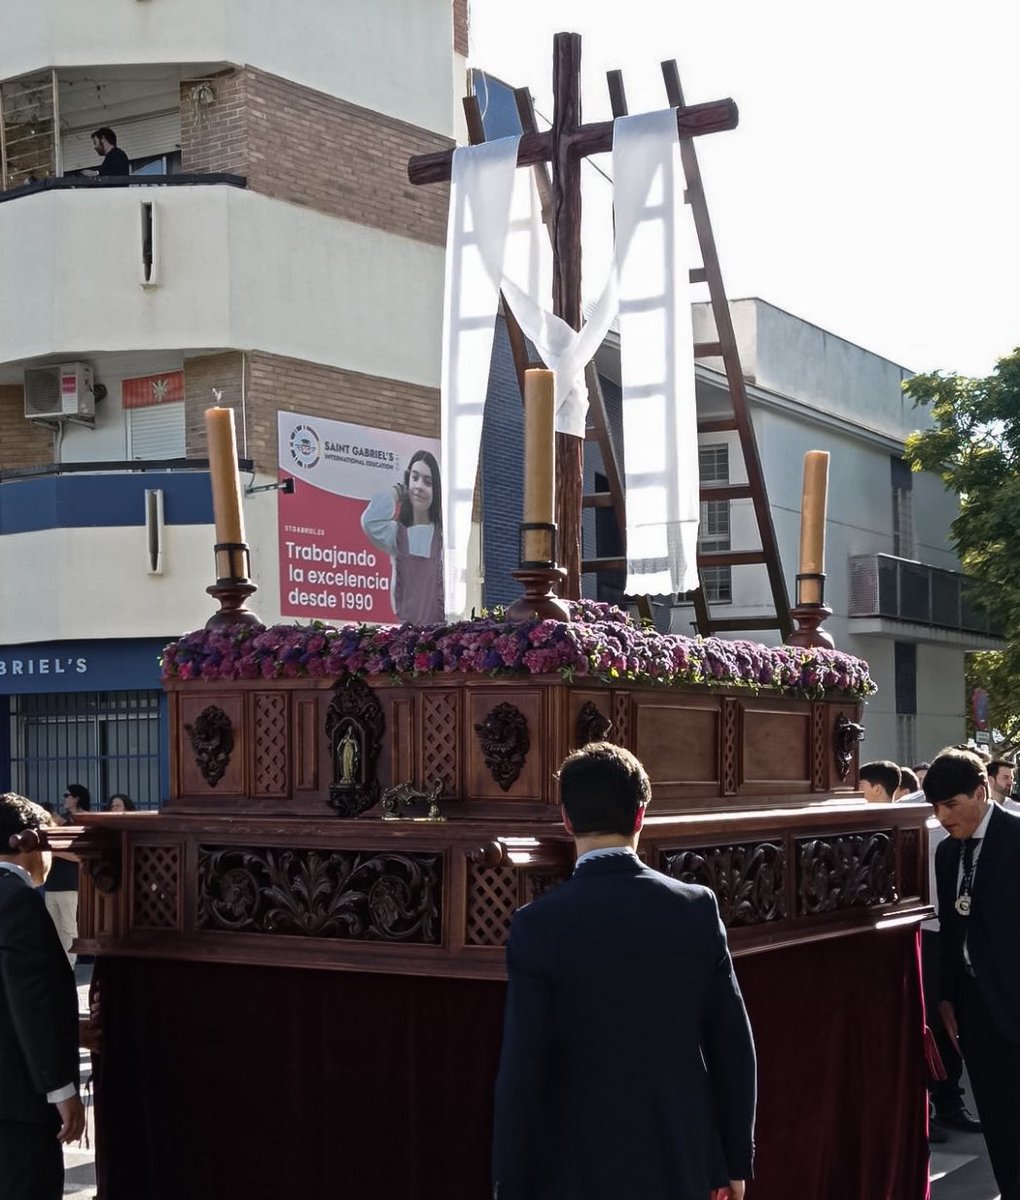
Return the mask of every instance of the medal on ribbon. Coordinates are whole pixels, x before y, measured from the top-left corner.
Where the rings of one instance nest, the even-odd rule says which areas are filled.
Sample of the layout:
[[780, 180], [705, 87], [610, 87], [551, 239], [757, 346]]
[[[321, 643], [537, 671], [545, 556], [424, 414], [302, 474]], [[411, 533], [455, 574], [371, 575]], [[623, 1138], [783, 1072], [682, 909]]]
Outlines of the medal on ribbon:
[[969, 894], [963, 893], [957, 897], [954, 907], [958, 914], [965, 917], [969, 915], [971, 908], [971, 898]]

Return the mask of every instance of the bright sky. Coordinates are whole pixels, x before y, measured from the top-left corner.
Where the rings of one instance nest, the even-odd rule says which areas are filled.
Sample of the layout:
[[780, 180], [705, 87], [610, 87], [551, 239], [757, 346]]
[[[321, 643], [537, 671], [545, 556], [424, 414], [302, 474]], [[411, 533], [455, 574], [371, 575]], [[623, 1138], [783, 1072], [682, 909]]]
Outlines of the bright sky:
[[[554, 32], [581, 33], [584, 120], [610, 118], [605, 71], [622, 68], [631, 113], [665, 106], [659, 62], [675, 57], [689, 104], [732, 96], [741, 110], [738, 130], [698, 139], [697, 146], [728, 296], [755, 295], [914, 370], [942, 369], [980, 376], [1020, 343], [1020, 73], [1020, 5], [1011, 0], [699, 0], [471, 0], [471, 63], [516, 86], [530, 86], [540, 113], [551, 117], [551, 57]], [[596, 193], [609, 188], [588, 170]]]

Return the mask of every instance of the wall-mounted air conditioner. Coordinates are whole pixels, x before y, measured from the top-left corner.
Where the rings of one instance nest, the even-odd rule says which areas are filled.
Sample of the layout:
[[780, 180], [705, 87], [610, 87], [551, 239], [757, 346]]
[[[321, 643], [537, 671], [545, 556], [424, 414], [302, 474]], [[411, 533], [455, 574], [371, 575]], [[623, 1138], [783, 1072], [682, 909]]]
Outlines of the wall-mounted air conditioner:
[[91, 365], [81, 362], [63, 364], [27, 369], [24, 373], [24, 415], [28, 419], [62, 420], [72, 418], [90, 418], [95, 416], [95, 397]]

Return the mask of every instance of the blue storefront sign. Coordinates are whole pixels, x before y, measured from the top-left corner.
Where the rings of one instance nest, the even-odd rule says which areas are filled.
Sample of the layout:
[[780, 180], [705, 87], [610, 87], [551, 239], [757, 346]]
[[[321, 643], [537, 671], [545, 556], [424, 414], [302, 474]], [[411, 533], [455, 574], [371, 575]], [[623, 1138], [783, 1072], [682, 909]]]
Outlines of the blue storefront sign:
[[19, 695], [79, 691], [102, 691], [158, 688], [160, 684], [159, 657], [163, 647], [173, 638], [169, 636], [157, 639], [118, 639], [38, 643], [0, 648], [0, 695]]

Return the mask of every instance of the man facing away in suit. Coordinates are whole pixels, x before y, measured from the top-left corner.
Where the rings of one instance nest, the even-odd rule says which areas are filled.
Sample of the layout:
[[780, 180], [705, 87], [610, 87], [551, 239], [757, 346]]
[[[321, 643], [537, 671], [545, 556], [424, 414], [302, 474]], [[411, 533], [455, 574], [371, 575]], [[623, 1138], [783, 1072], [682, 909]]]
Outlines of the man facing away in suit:
[[575, 840], [578, 857], [572, 878], [515, 913], [507, 948], [508, 986], [502, 1054], [496, 1091], [493, 1160], [495, 1198], [503, 1200], [740, 1200], [752, 1171], [756, 1079], [753, 1040], [712, 891], [680, 882], [645, 867], [635, 852], [651, 790], [644, 768], [630, 752], [608, 743], [594, 743], [571, 755], [560, 768], [559, 783], [564, 824]]
[[63, 1193], [63, 1144], [79, 1139], [86, 1121], [79, 1093], [78, 1007], [73, 973], [37, 886], [43, 885], [53, 859], [45, 833], [52, 820], [42, 808], [13, 793], [0, 794], [0, 1169], [3, 1200], [59, 1200]]
[[922, 786], [935, 815], [950, 836], [937, 846], [935, 866], [939, 906], [942, 969], [940, 1010], [946, 1029], [962, 1052], [1002, 1200], [1020, 1200], [1020, 919], [1020, 818], [989, 801], [985, 764], [968, 750], [946, 750], [933, 761]]

